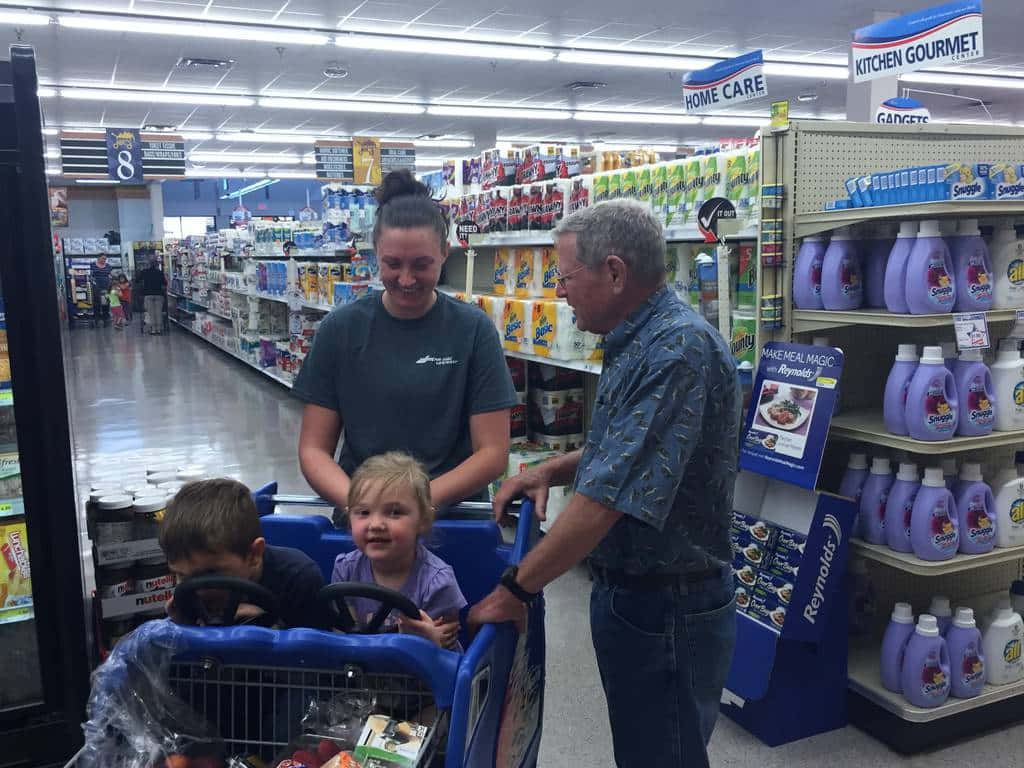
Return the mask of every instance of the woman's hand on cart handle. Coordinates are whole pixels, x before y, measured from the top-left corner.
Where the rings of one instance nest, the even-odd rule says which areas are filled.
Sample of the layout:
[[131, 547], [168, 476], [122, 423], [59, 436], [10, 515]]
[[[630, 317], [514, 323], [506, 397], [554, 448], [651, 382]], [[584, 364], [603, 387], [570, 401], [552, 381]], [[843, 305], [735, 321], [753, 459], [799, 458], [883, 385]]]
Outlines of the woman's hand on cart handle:
[[546, 507], [550, 484], [546, 474], [540, 466], [504, 480], [494, 498], [493, 503], [493, 509], [496, 521], [500, 524], [509, 524], [506, 518], [507, 509], [511, 502], [521, 497], [525, 496], [533, 501], [535, 513], [538, 519], [542, 521], [546, 519]]

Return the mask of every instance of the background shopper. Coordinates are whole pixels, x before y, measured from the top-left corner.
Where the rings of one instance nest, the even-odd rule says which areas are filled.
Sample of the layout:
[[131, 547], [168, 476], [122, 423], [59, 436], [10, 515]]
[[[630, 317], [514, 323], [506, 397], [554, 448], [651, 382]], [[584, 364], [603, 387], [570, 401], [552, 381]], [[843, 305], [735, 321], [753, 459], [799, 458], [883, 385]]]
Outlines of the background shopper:
[[[305, 403], [298, 449], [301, 470], [312, 488], [339, 508], [345, 507], [352, 472], [368, 457], [395, 450], [410, 454], [424, 465], [431, 479], [431, 495], [437, 508], [471, 498], [484, 498], [485, 487], [508, 468], [510, 408], [517, 400], [495, 326], [479, 308], [437, 292], [437, 285], [447, 254], [447, 222], [426, 187], [405, 170], [388, 174], [376, 192], [379, 207], [372, 236], [385, 291], [336, 309], [322, 323], [292, 391]], [[338, 464], [333, 459], [343, 427], [346, 432]]]
[[718, 333], [665, 286], [665, 245], [660, 225], [647, 208], [625, 201], [615, 201], [572, 214], [556, 229], [561, 272], [558, 294], [574, 307], [579, 329], [607, 334], [605, 356], [590, 429], [583, 448], [504, 481], [494, 503], [499, 517], [511, 499], [523, 493], [536, 501], [538, 513], [543, 515], [549, 486], [571, 484], [576, 492], [543, 541], [469, 615], [470, 624], [524, 619], [526, 599], [586, 557], [594, 575], [591, 602], [592, 637], [608, 705], [616, 762], [620, 766], [707, 766], [706, 746], [715, 723], [735, 641], [735, 614], [728, 534], [738, 447], [738, 381], [732, 354]]
[[166, 290], [166, 278], [159, 268], [156, 260], [152, 260], [147, 268], [141, 271], [139, 275], [139, 282], [144, 300], [144, 321], [150, 335], [162, 334], [164, 305]]
[[90, 269], [90, 280], [93, 290], [94, 323], [98, 326], [101, 322], [105, 326], [109, 324], [110, 320], [108, 293], [110, 289], [112, 268], [105, 255], [99, 255], [95, 260]]

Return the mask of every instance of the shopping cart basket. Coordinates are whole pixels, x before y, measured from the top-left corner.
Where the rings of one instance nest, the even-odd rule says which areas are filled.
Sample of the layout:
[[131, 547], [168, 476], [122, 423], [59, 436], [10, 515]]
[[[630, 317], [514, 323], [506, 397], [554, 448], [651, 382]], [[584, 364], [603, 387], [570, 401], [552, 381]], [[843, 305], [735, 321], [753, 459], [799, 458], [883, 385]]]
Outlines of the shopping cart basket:
[[[444, 650], [421, 638], [399, 634], [357, 635], [302, 628], [277, 630], [254, 626], [186, 627], [166, 621], [150, 622], [121, 641], [112, 658], [141, 657], [143, 667], [159, 670], [176, 699], [187, 711], [200, 716], [223, 741], [223, 755], [258, 755], [269, 764], [300, 731], [300, 721], [313, 703], [323, 707], [340, 697], [371, 697], [395, 719], [420, 721], [430, 726], [416, 766], [521, 768], [535, 765], [540, 741], [544, 684], [544, 604], [540, 598], [530, 607], [526, 633], [520, 634], [510, 625], [486, 625], [470, 639], [463, 621], [462, 654]], [[436, 523], [427, 546], [453, 566], [460, 587], [471, 605], [490, 593], [507, 565], [518, 563], [540, 535], [530, 503], [522, 504], [513, 543], [506, 544], [487, 504], [461, 505]], [[271, 544], [299, 548], [316, 561], [328, 583], [336, 556], [353, 548], [351, 536], [320, 515], [288, 515], [274, 510], [288, 504], [324, 504], [309, 497], [275, 495], [276, 483], [255, 492], [266, 540]], [[86, 746], [68, 766], [94, 765], [89, 760], [90, 741], [104, 734], [88, 733], [105, 696], [93, 686]], [[152, 649], [162, 649], [168, 660], [163, 666], [145, 660]], [[120, 682], [145, 691], [129, 678]], [[126, 653], [116, 653], [128, 642]]]

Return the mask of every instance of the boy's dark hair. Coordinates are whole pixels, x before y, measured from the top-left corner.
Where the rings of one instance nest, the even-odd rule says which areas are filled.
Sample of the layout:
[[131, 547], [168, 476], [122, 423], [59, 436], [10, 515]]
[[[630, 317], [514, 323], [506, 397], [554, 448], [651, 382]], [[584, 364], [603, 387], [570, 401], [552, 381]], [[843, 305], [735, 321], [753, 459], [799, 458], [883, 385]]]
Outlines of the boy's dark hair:
[[249, 553], [253, 541], [263, 536], [258, 512], [249, 490], [244, 484], [228, 478], [219, 478], [188, 483], [181, 488], [169, 502], [159, 531], [159, 543], [169, 562], [186, 559], [199, 552], [218, 554], [228, 552], [244, 557]]

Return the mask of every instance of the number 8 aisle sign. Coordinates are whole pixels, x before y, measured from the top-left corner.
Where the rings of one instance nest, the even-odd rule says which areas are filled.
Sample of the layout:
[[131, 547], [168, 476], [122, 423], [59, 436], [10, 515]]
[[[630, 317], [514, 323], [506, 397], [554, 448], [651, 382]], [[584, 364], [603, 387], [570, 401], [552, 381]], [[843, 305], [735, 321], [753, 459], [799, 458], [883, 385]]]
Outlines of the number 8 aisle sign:
[[107, 145], [108, 177], [123, 184], [143, 184], [142, 154], [140, 137], [138, 129], [107, 129]]

